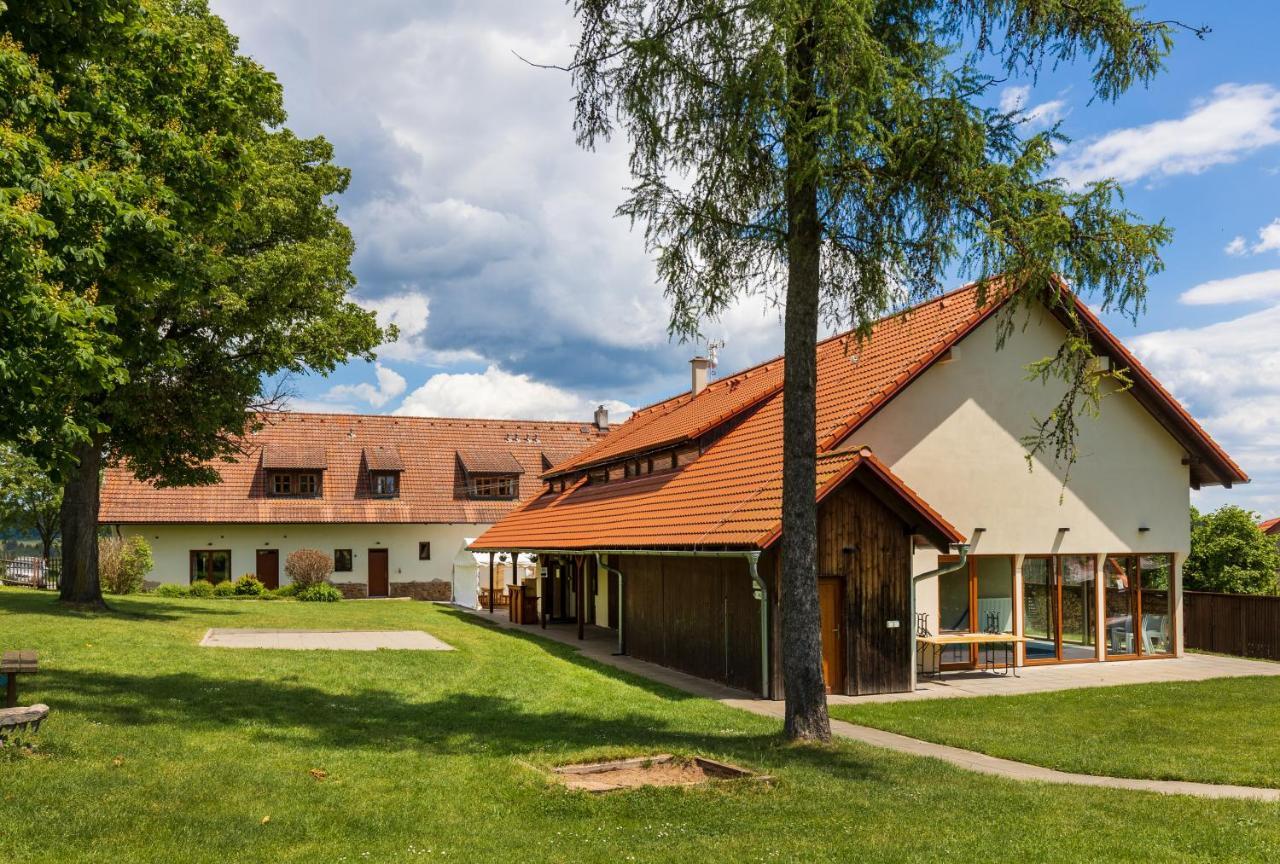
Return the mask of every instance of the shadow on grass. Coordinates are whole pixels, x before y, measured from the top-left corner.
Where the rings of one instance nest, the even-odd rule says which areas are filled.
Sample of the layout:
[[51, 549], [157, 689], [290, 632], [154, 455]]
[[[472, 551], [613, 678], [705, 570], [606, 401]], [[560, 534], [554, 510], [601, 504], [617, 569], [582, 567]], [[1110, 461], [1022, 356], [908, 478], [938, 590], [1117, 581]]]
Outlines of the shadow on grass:
[[[17, 615], [50, 617], [61, 619], [103, 620], [134, 620], [169, 621], [195, 617], [235, 615], [237, 610], [230, 608], [220, 608], [203, 605], [194, 607], [184, 600], [163, 601], [151, 598], [141, 604], [126, 596], [104, 595], [106, 609], [61, 604], [56, 592], [12, 587], [4, 589], [4, 611]], [[215, 602], [228, 604], [236, 601], [228, 599]]]
[[680, 728], [679, 721], [636, 711], [596, 715], [568, 710], [533, 711], [509, 696], [453, 692], [436, 699], [413, 701], [396, 692], [377, 688], [342, 694], [292, 682], [215, 678], [187, 673], [148, 675], [57, 670], [41, 676], [41, 698], [58, 712], [66, 711], [103, 725], [129, 727], [145, 737], [147, 728], [172, 727], [192, 732], [221, 732], [242, 727], [245, 737], [293, 745], [388, 751], [423, 749], [439, 755], [535, 757], [540, 751], [574, 759], [572, 752], [631, 747], [637, 752], [671, 751], [726, 756], [752, 763], [764, 757], [774, 764], [808, 765], [843, 779], [892, 781], [891, 772], [873, 758], [843, 749], [786, 746], [778, 735], [722, 730], [710, 733]]

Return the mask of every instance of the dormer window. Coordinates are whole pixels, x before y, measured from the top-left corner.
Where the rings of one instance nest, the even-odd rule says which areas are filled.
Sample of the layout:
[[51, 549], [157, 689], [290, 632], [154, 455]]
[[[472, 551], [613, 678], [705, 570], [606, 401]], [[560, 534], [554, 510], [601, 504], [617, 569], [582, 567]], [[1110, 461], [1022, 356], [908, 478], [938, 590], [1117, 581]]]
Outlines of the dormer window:
[[322, 488], [321, 477], [328, 464], [324, 448], [305, 446], [295, 446], [272, 444], [263, 447], [261, 459], [262, 468], [265, 476], [265, 494], [270, 497], [320, 497]]
[[523, 465], [511, 452], [498, 450], [459, 450], [457, 457], [465, 478], [465, 490], [468, 498], [483, 500], [512, 500], [519, 497], [519, 477], [524, 471]]
[[387, 498], [398, 497], [400, 485], [400, 472], [384, 471], [371, 472], [371, 488], [373, 497]]

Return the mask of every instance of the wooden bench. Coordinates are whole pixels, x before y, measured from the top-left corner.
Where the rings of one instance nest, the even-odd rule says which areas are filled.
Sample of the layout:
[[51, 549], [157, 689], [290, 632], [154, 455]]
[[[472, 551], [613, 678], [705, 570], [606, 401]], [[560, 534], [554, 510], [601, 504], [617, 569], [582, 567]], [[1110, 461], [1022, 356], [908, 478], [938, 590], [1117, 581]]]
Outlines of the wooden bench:
[[5, 707], [12, 710], [17, 704], [17, 676], [21, 674], [35, 674], [38, 669], [38, 660], [36, 651], [7, 651], [0, 655], [0, 675], [4, 675], [6, 679], [6, 700]]

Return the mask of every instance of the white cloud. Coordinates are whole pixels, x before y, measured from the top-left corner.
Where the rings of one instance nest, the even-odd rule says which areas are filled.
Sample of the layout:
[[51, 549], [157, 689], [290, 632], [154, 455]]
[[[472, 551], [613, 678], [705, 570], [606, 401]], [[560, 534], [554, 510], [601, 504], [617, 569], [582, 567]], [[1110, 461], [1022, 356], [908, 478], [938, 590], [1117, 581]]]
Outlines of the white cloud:
[[1130, 341], [1133, 350], [1150, 370], [1184, 403], [1254, 480], [1253, 484], [1231, 490], [1207, 490], [1197, 499], [1213, 507], [1221, 503], [1237, 503], [1269, 514], [1280, 515], [1280, 421], [1280, 339], [1280, 305], [1236, 318], [1200, 327], [1170, 329], [1141, 335]]
[[1224, 248], [1224, 252], [1229, 255], [1238, 257], [1247, 254], [1247, 242], [1244, 237], [1238, 235], [1231, 240]]
[[[489, 366], [483, 373], [437, 373], [407, 396], [395, 413], [399, 415], [493, 418], [589, 420], [600, 401], [588, 399], [567, 390], [534, 380], [529, 375], [509, 373], [495, 366]], [[631, 408], [623, 402], [604, 400], [611, 413], [611, 422], [618, 422], [630, 413]]]
[[338, 385], [329, 389], [326, 399], [337, 401], [350, 397], [367, 403], [373, 408], [380, 408], [403, 393], [407, 385], [406, 379], [395, 371], [378, 363], [375, 367], [376, 384], [364, 383], [353, 385]]
[[1179, 302], [1189, 305], [1213, 305], [1280, 298], [1280, 269], [1273, 269], [1227, 278], [1208, 281], [1195, 286], [1180, 295]]
[[1233, 162], [1256, 150], [1280, 143], [1280, 91], [1268, 84], [1241, 84], [1227, 83], [1215, 88], [1210, 98], [1196, 102], [1183, 118], [1160, 121], [1137, 127], [1116, 130], [1064, 152], [1060, 168], [1061, 173], [1073, 186], [1110, 177], [1123, 182], [1145, 178], [1199, 173], [1215, 165]]
[[1269, 251], [1280, 251], [1280, 217], [1258, 230], [1259, 240], [1250, 250], [1255, 254]]
[[1030, 85], [1017, 85], [1004, 88], [1000, 93], [999, 110], [1003, 113], [1019, 113], [1022, 122], [1034, 128], [1052, 126], [1067, 114], [1067, 104], [1065, 99], [1060, 98], [1044, 102], [1030, 107], [1026, 107], [1032, 89]]
[[397, 340], [378, 347], [378, 355], [389, 359], [422, 360], [428, 356], [429, 349], [426, 343], [427, 326], [430, 315], [430, 299], [416, 288], [396, 294], [375, 298], [359, 300], [360, 304], [374, 313], [380, 326], [395, 325], [398, 331]]

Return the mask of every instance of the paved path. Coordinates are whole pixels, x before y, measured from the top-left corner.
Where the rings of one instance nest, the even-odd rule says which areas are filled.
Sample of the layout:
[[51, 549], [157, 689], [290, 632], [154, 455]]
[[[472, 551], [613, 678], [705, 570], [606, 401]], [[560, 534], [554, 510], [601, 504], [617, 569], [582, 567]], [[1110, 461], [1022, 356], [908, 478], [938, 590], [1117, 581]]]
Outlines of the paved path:
[[381, 649], [404, 650], [454, 650], [451, 646], [423, 631], [325, 631], [317, 630], [214, 628], [209, 629], [200, 643], [201, 647], [303, 650], [337, 650], [370, 651]]
[[[961, 749], [833, 719], [831, 723], [833, 733], [845, 738], [915, 756], [935, 758], [964, 769], [1009, 779], [1224, 799], [1239, 799], [1280, 802], [1280, 789], [1176, 781], [1123, 778], [1065, 772]], [[1155, 681], [1202, 680], [1215, 677], [1280, 674], [1280, 664], [1206, 655], [1188, 655], [1184, 658], [1090, 664], [1092, 672], [1062, 675], [1043, 674], [1084, 667], [1037, 667], [1021, 670], [1022, 678], [988, 676], [989, 685], [958, 687], [928, 695], [927, 683], [915, 694], [900, 694], [904, 698], [940, 698], [1054, 690], [1093, 686], [1108, 686]], [[491, 616], [485, 611], [465, 610], [498, 626], [574, 646], [585, 656], [602, 663], [741, 710], [780, 720], [784, 715], [784, 702], [760, 699], [716, 683], [627, 656], [616, 655], [613, 633], [599, 628], [587, 627], [587, 640], [577, 641], [575, 625], [553, 625], [545, 629], [510, 624], [505, 609]], [[871, 701], [871, 697], [830, 697], [835, 702]]]

